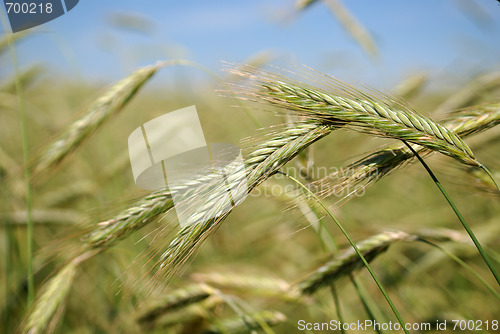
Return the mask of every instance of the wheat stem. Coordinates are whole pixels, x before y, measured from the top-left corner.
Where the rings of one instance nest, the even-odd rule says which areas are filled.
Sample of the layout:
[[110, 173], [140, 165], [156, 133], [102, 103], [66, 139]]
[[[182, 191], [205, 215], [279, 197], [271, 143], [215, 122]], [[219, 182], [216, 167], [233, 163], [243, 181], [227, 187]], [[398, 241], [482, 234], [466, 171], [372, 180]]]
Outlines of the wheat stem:
[[458, 209], [432, 171], [425, 162], [413, 148], [408, 143], [404, 142], [407, 146], [417, 158], [428, 173], [447, 201], [453, 210], [463, 226], [471, 238], [482, 257], [498, 284], [500, 287], [500, 277], [491, 261], [473, 232]]
[[[24, 162], [25, 196], [27, 217], [27, 277], [28, 289], [27, 300], [29, 306], [34, 301], [35, 292], [33, 262], [34, 242], [34, 225], [32, 215], [32, 195], [31, 172], [29, 165], [29, 141], [23, 88], [20, 76], [19, 66], [15, 48], [14, 41], [25, 36], [27, 34], [22, 34], [18, 36], [11, 34], [7, 34], [5, 41], [9, 51], [14, 68], [15, 86], [18, 102], [18, 111], [21, 130], [23, 158]], [[5, 29], [6, 27], [5, 16], [2, 14], [1, 21]], [[2, 47], [0, 42], [0, 53]]]
[[500, 302], [500, 295], [491, 285], [487, 283], [485, 279], [480, 275], [470, 266], [453, 253], [447, 250], [443, 247], [429, 240], [420, 237], [419, 240], [425, 243], [438, 249], [442, 252], [460, 265], [464, 268], [481, 282]]
[[[361, 303], [363, 304], [363, 308], [364, 308], [370, 320], [375, 323], [376, 321], [375, 315], [373, 313], [370, 308], [362, 290], [360, 288], [354, 277], [351, 272], [349, 276], [352, 283], [356, 291], [360, 298]], [[376, 327], [373, 329], [375, 330], [377, 334], [382, 334], [380, 328]]]
[[295, 182], [300, 186], [314, 198], [323, 208], [341, 231], [348, 241], [369, 272], [378, 287], [395, 315], [402, 328], [404, 329], [405, 333], [409, 334], [408, 330], [405, 327], [405, 323], [402, 319], [397, 309], [393, 303], [390, 297], [369, 264], [367, 260], [363, 254], [358, 247], [350, 237], [347, 232], [344, 228], [342, 224], [338, 221], [328, 208], [314, 193], [300, 182], [291, 176], [288, 175], [289, 178]]

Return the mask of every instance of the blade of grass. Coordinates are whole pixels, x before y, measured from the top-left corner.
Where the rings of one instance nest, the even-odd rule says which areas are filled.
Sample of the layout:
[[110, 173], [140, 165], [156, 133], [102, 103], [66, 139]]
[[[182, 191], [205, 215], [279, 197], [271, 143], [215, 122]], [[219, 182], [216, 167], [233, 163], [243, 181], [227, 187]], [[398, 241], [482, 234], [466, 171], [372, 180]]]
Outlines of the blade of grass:
[[443, 252], [446, 255], [463, 267], [481, 282], [499, 301], [500, 299], [500, 294], [489, 284], [470, 266], [462, 260], [457, 256], [443, 247], [429, 240], [423, 238], [419, 238], [418, 240], [436, 248]]
[[[342, 323], [344, 323], [344, 319], [343, 317], [340, 303], [335, 284], [333, 281], [330, 285], [330, 289], [335, 305], [338, 320]], [[341, 328], [341, 333], [344, 334], [346, 333], [345, 329], [342, 327]]]
[[[360, 300], [367, 314], [371, 321], [375, 323], [375, 317], [368, 304], [366, 298], [365, 300], [364, 294], [358, 285], [353, 275], [349, 274], [350, 278], [356, 291], [360, 298]], [[379, 327], [374, 327], [374, 331], [375, 330], [377, 334], [382, 334], [382, 333]]]
[[[314, 205], [310, 205], [307, 203], [306, 205], [311, 211], [314, 215], [319, 225], [315, 225], [311, 224], [315, 228], [315, 232], [319, 235], [323, 245], [329, 250], [333, 253], [337, 251], [338, 248], [332, 236], [321, 219], [322, 218], [317, 218], [318, 214]], [[357, 283], [354, 279], [352, 272], [349, 277], [359, 297], [363, 304], [369, 318], [375, 323], [376, 319], [368, 305], [367, 301], [369, 297], [366, 293], [360, 289]], [[338, 297], [334, 281], [330, 285], [331, 292], [336, 306], [337, 314], [339, 321], [343, 323], [343, 317], [341, 313], [340, 307], [340, 303], [338, 301]], [[302, 201], [296, 200], [297, 204], [304, 204]], [[382, 334], [379, 329], [375, 329], [378, 334]], [[341, 328], [342, 333], [345, 333], [345, 329]]]
[[409, 332], [405, 327], [405, 323], [402, 318], [387, 292], [374, 272], [366, 259], [354, 242], [350, 237], [347, 232], [344, 228], [342, 224], [337, 220], [328, 208], [312, 191], [300, 182], [300, 181], [289, 175], [279, 172], [283, 174], [295, 182], [314, 198], [322, 207], [327, 213], [344, 235], [357, 254], [360, 258], [372, 277], [378, 287], [386, 300], [401, 326], [406, 334], [409, 334]]
[[402, 141], [412, 152], [417, 158], [422, 165], [426, 170], [447, 201], [450, 206], [453, 210], [472, 240], [482, 257], [500, 287], [500, 278], [496, 270], [482, 246], [478, 240], [470, 227], [443, 187], [430, 168], [414, 149], [406, 141]]
[[[31, 305], [34, 299], [35, 291], [33, 269], [34, 229], [32, 215], [32, 197], [31, 174], [29, 166], [29, 142], [26, 115], [25, 110], [23, 89], [20, 77], [20, 71], [14, 44], [14, 35], [7, 33], [6, 39], [14, 70], [15, 80], [15, 89], [18, 100], [18, 106], [19, 120], [21, 129], [22, 145], [24, 165], [25, 191], [25, 196], [27, 216], [27, 279], [28, 291], [27, 298], [28, 306]], [[8, 31], [6, 24], [4, 14], [1, 18], [5, 31]]]

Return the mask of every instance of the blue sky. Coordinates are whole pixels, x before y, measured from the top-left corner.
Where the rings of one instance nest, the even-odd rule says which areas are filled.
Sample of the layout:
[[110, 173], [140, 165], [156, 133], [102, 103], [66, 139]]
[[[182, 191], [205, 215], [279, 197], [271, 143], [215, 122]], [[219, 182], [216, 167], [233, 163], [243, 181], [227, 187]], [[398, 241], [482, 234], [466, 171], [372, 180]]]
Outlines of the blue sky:
[[[42, 63], [60, 75], [103, 81], [115, 80], [130, 73], [134, 68], [164, 59], [179, 58], [191, 59], [217, 72], [221, 66], [220, 61], [240, 62], [257, 53], [267, 50], [274, 56], [273, 63], [283, 66], [304, 64], [346, 80], [361, 81], [377, 87], [390, 86], [407, 75], [422, 70], [438, 73], [453, 73], [457, 75], [499, 67], [500, 51], [500, 4], [494, 0], [474, 0], [481, 16], [477, 21], [460, 6], [472, 0], [424, 0], [412, 1], [390, 0], [379, 1], [347, 0], [342, 1], [350, 11], [372, 34], [380, 50], [381, 60], [375, 63], [367, 57], [336, 20], [326, 6], [319, 2], [299, 14], [294, 8], [294, 0], [212, 1], [174, 1], [82, 0], [73, 10], [59, 18], [35, 29], [31, 37], [19, 45], [17, 51], [21, 64]], [[109, 18], [114, 13], [125, 13], [137, 15], [151, 22], [154, 28], [147, 34], [117, 28], [111, 24]]]

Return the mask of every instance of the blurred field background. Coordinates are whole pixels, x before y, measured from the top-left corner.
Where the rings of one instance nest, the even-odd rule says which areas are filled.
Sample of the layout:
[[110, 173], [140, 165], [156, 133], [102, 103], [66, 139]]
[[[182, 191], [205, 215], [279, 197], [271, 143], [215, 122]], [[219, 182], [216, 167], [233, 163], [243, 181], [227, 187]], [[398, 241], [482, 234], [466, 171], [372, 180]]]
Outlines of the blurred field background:
[[[271, 69], [273, 65], [293, 70], [305, 64], [347, 82], [360, 82], [409, 102], [416, 110], [438, 121], [451, 111], [500, 101], [499, 5], [494, 1], [457, 1], [439, 3], [424, 1], [417, 7], [389, 2], [378, 7], [361, 1], [278, 1], [266, 6], [259, 2], [247, 12], [229, 4], [225, 12], [216, 5], [203, 17], [207, 5], [196, 2], [193, 7], [177, 5], [149, 17], [129, 4], [125, 12], [108, 4], [100, 10], [97, 22], [83, 22], [75, 16], [100, 6], [81, 3], [71, 14], [79, 25], [97, 25], [103, 33], [88, 34], [77, 43], [65, 41], [64, 17], [46, 26], [14, 37], [15, 54], [10, 53], [5, 34], [0, 41], [0, 176], [1, 184], [0, 269], [1, 333], [21, 331], [29, 313], [27, 271], [27, 215], [21, 128], [18, 110], [22, 107], [26, 113], [30, 168], [34, 166], [46, 148], [116, 82], [142, 66], [155, 64], [157, 60], [184, 59], [181, 65], [162, 67], [123, 109], [111, 117], [57, 167], [31, 180], [34, 229], [34, 278], [37, 295], [52, 276], [62, 268], [83, 236], [101, 222], [124, 210], [146, 193], [135, 186], [131, 171], [126, 138], [139, 125], [161, 114], [195, 104], [208, 142], [230, 142], [247, 150], [265, 137], [269, 126], [284, 124], [290, 119], [275, 116], [264, 106], [221, 96], [222, 83], [242, 80], [222, 70], [221, 60]], [[279, 191], [295, 185], [279, 174], [264, 183], [235, 210], [181, 272], [151, 291], [143, 276], [151, 278], [147, 263], [148, 251], [167, 246], [169, 240], [154, 239], [159, 228], [177, 231], [176, 216], [170, 213], [81, 265], [66, 297], [55, 301], [57, 309], [42, 332], [69, 333], [247, 333], [298, 333], [297, 321], [324, 322], [339, 318], [339, 310], [345, 322], [376, 318], [380, 323], [396, 320], [365, 268], [335, 280], [335, 289], [325, 288], [310, 296], [298, 296], [292, 286], [333, 257], [310, 225], [321, 218], [342, 250], [350, 247], [324, 211], [292, 192]], [[416, 163], [383, 178], [362, 195], [345, 202], [335, 195], [323, 199], [357, 243], [387, 230], [442, 236], [438, 244], [464, 261], [498, 292], [499, 288], [449, 206], [422, 167]], [[472, 273], [438, 249], [420, 242], [394, 242], [371, 263], [406, 323], [464, 320], [500, 321], [500, 301]], [[449, 192], [499, 269], [500, 261], [499, 195], [482, 173], [473, 173], [446, 157], [434, 155], [426, 160]], [[314, 144], [286, 166], [290, 173], [313, 163], [315, 171], [344, 167], [391, 141], [341, 130]], [[181, 40], [175, 29], [163, 31], [163, 20], [175, 20], [175, 13], [198, 12], [207, 26], [219, 24], [216, 18], [229, 20], [212, 33], [227, 36], [224, 43], [194, 47], [196, 40]], [[495, 128], [465, 139], [480, 160], [500, 181], [500, 129]], [[206, 294], [141, 319], [150, 305], [200, 290]], [[254, 15], [262, 15], [263, 23], [275, 28], [292, 43], [260, 37], [266, 29], [256, 29]], [[413, 10], [418, 18], [402, 23], [399, 13], [409, 16]], [[197, 22], [190, 33], [203, 35], [203, 23]], [[364, 307], [353, 283], [353, 279], [366, 298]], [[407, 58], [405, 49], [420, 51]], [[443, 14], [443, 27], [433, 26]], [[17, 85], [13, 58], [18, 62]], [[422, 19], [426, 12], [429, 16], [429, 27]], [[177, 36], [166, 43], [164, 36]], [[230, 35], [231, 23], [238, 27]], [[249, 315], [265, 311], [258, 318]], [[239, 20], [253, 24], [239, 25]]]

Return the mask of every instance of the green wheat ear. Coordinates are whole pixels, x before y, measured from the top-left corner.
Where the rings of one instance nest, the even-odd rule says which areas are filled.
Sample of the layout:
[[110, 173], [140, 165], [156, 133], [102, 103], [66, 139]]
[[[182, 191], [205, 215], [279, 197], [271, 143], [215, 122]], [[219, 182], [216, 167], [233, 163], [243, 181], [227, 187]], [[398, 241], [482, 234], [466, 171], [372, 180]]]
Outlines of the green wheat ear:
[[[358, 255], [352, 248], [348, 248], [334, 257], [332, 260], [326, 263], [303, 279], [296, 287], [304, 294], [312, 294], [321, 288], [328, 286], [332, 282], [341, 277], [350, 274], [354, 271], [363, 267], [363, 263]], [[381, 254], [385, 252], [392, 243], [403, 241], [411, 241], [416, 240], [416, 237], [400, 231], [395, 232], [384, 232], [373, 236], [363, 241], [356, 246], [369, 262]]]
[[[315, 182], [314, 188], [318, 190], [317, 195], [326, 196], [337, 193], [346, 193], [348, 189], [366, 189], [383, 177], [389, 174], [398, 168], [414, 162], [417, 160], [414, 154], [403, 144], [391, 144], [356, 161], [346, 166], [343, 170], [347, 170], [351, 172], [345, 175], [337, 171]], [[495, 104], [481, 105], [454, 112], [446, 116], [442, 121], [443, 125], [461, 137], [467, 137], [487, 130], [500, 124], [500, 103], [494, 103]], [[477, 176], [482, 178], [494, 193], [498, 193], [494, 183], [483, 171], [473, 167], [469, 171]], [[434, 152], [425, 147], [415, 145], [414, 149], [421, 155], [426, 155]], [[356, 195], [356, 192], [351, 192], [344, 197], [344, 201]]]
[[22, 332], [30, 334], [45, 333], [45, 330], [49, 324], [53, 319], [56, 312], [62, 305], [70, 291], [74, 279], [77, 273], [78, 267], [81, 263], [87, 260], [93, 256], [95, 252], [87, 252], [74, 259], [66, 265], [53, 277], [48, 281], [44, 288], [44, 290], [36, 300], [31, 312], [29, 313]]
[[237, 88], [243, 97], [259, 102], [271, 103], [289, 113], [295, 113], [317, 123], [339, 126], [356, 131], [382, 137], [396, 139], [420, 145], [454, 158], [464, 164], [475, 166], [481, 166], [468, 146], [457, 134], [440, 124], [400, 103], [395, 103], [389, 98], [375, 97], [328, 76], [324, 76], [319, 79], [323, 83], [331, 88], [332, 92], [328, 92], [323, 89], [297, 82], [290, 78], [250, 67], [246, 67], [242, 69], [228, 69], [232, 72], [251, 79], [246, 85]]
[[158, 65], [148, 66], [135, 71], [133, 74], [117, 83], [113, 86], [94, 102], [82, 116], [72, 123], [62, 135], [48, 147], [39, 159], [34, 170], [34, 176], [49, 172], [59, 165], [68, 155], [79, 147], [112, 116], [121, 111], [135, 95], [146, 82], [150, 79], [163, 64]]

